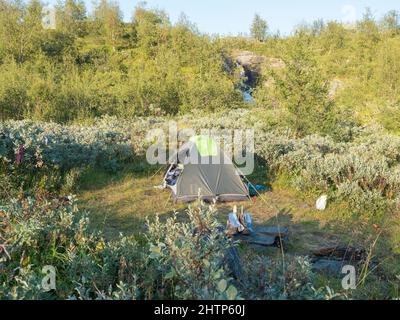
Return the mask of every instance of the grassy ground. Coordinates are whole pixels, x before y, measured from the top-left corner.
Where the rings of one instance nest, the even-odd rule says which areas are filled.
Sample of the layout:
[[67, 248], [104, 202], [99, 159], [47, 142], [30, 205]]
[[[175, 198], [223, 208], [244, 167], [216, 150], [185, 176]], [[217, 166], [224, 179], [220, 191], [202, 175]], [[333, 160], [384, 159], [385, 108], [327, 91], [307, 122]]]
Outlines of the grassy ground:
[[[361, 217], [353, 218], [347, 214], [348, 209], [339, 205], [329, 207], [326, 211], [320, 212], [315, 209], [315, 199], [308, 198], [289, 188], [282, 179], [270, 185], [271, 190], [245, 203], [237, 204], [250, 212], [255, 225], [278, 225], [288, 227], [290, 231], [290, 240], [285, 254], [293, 254], [308, 255], [321, 248], [335, 246], [341, 244], [345, 245], [360, 246], [368, 250], [372, 249], [372, 255], [378, 257], [380, 262], [377, 268], [368, 273], [363, 287], [354, 296], [362, 298], [381, 298], [398, 294], [399, 288], [395, 275], [400, 275], [399, 247], [395, 247], [399, 240], [399, 224], [397, 219], [387, 227], [379, 226]], [[163, 169], [158, 173], [155, 168], [128, 166], [115, 175], [100, 171], [87, 172], [83, 179], [79, 197], [81, 206], [90, 212], [91, 224], [94, 229], [102, 229], [108, 238], [116, 237], [119, 233], [139, 235], [144, 229], [146, 218], [151, 218], [158, 214], [162, 220], [176, 213], [184, 220], [186, 205], [173, 203], [169, 191], [153, 188], [162, 182]], [[341, 280], [321, 275], [318, 280], [320, 285], [328, 285], [339, 291]], [[219, 204], [218, 220], [225, 224], [229, 212], [234, 204]], [[262, 248], [256, 249], [250, 248], [256, 254], [280, 255], [279, 250]], [[267, 178], [257, 173], [251, 181], [268, 184]], [[241, 250], [250, 250], [246, 246], [242, 245]]]

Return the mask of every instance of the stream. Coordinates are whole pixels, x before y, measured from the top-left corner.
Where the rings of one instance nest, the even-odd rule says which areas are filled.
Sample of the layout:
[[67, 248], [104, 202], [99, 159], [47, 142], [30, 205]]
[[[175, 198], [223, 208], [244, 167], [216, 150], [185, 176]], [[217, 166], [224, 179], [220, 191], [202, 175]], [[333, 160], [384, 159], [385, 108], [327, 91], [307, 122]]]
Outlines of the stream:
[[236, 65], [240, 70], [240, 81], [238, 85], [239, 90], [242, 92], [244, 102], [249, 103], [253, 103], [255, 102], [252, 94], [253, 92], [253, 88], [249, 83], [249, 78], [247, 73], [245, 69], [242, 65], [237, 62]]

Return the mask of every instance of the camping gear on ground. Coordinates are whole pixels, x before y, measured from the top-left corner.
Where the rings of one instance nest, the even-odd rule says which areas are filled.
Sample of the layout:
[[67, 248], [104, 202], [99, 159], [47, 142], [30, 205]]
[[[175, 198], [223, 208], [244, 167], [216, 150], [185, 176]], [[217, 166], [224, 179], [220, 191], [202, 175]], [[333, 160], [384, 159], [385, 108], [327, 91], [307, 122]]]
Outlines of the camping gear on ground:
[[242, 241], [251, 245], [261, 246], [266, 247], [275, 247], [282, 248], [288, 240], [289, 230], [285, 227], [254, 227], [254, 231], [247, 235], [242, 233], [238, 233], [233, 236], [233, 239]]
[[249, 182], [248, 185], [249, 193], [251, 197], [254, 197], [261, 193], [265, 192], [268, 189], [265, 186], [261, 185], [253, 185], [253, 184]]
[[237, 233], [241, 233], [248, 234], [251, 232], [248, 228], [243, 214], [243, 208], [242, 206], [241, 214], [238, 215], [237, 210], [237, 206], [233, 206], [233, 212], [232, 212], [228, 215], [227, 228], [227, 232], [229, 235], [233, 235]]
[[243, 205], [241, 208], [241, 212], [237, 215], [237, 208], [235, 205], [233, 208], [233, 212], [228, 215], [227, 230], [227, 234], [236, 240], [239, 240], [252, 245], [263, 246], [275, 246], [281, 248], [287, 240], [289, 231], [288, 228], [280, 227], [253, 227], [250, 213], [244, 211]]
[[324, 195], [322, 196], [317, 200], [316, 205], [317, 210], [322, 211], [326, 210], [328, 197], [327, 195]]
[[240, 223], [236, 214], [235, 213], [231, 213], [229, 214], [228, 223], [229, 227], [228, 229], [235, 233], [238, 232], [242, 232], [245, 230], [244, 226]]
[[242, 180], [240, 172], [218, 146], [213, 138], [206, 136], [196, 136], [191, 138], [189, 142], [185, 143], [170, 160], [171, 164], [164, 177], [164, 185], [171, 190], [175, 202], [191, 202], [200, 199], [204, 201], [220, 201], [225, 202], [242, 201], [246, 201], [250, 199], [248, 188]]
[[231, 212], [228, 216], [228, 220], [227, 227], [228, 233], [233, 234], [242, 232], [246, 229], [240, 221], [237, 215], [237, 206], [234, 206], [233, 208], [233, 212]]
[[239, 215], [239, 221], [244, 227], [245, 225], [245, 230], [241, 233], [248, 234], [252, 232], [253, 232], [252, 227], [250, 214], [248, 212], [244, 212], [244, 209], [242, 205], [241, 209], [241, 213]]
[[245, 219], [246, 225], [250, 232], [254, 232], [252, 225], [251, 218], [251, 217], [249, 213], [246, 213], [245, 215]]

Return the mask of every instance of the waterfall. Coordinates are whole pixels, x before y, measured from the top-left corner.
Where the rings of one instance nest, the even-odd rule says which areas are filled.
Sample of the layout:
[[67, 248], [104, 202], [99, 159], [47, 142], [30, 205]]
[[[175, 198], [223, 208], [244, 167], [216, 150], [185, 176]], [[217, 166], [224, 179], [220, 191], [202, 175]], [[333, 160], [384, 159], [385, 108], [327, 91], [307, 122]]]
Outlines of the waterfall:
[[240, 72], [240, 81], [238, 85], [239, 90], [242, 92], [243, 96], [243, 100], [247, 103], [254, 103], [254, 99], [252, 95], [253, 89], [247, 82], [248, 82], [248, 76], [245, 69], [241, 64], [237, 62], [236, 65], [239, 68]]

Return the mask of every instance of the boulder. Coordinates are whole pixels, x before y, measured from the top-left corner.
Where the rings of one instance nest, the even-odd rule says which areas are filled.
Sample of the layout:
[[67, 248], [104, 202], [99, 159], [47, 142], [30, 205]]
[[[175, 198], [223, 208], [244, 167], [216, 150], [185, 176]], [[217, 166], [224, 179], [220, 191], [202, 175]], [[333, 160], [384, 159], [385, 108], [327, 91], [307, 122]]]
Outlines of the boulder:
[[260, 55], [258, 55], [250, 51], [245, 51], [237, 50], [232, 52], [232, 59], [239, 65], [243, 68], [244, 74], [246, 78], [245, 84], [253, 88], [254, 88], [260, 75], [262, 75], [264, 69], [280, 69], [285, 67], [284, 61], [278, 58], [267, 57]]
[[235, 61], [239, 64], [245, 67], [247, 67], [253, 69], [260, 69], [261, 65], [266, 59], [266, 57], [258, 55], [252, 52], [248, 51], [234, 51], [232, 55]]

